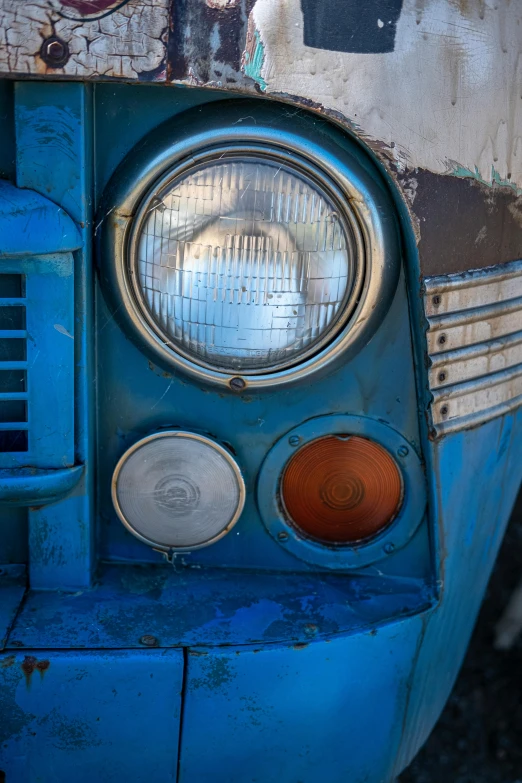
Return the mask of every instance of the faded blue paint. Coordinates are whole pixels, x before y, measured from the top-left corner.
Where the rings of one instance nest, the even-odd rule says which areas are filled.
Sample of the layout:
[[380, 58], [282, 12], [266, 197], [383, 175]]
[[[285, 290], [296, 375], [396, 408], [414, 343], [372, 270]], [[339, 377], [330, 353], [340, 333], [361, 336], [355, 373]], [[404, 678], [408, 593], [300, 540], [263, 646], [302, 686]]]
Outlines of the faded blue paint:
[[26, 568], [22, 565], [2, 565], [0, 568], [0, 650], [3, 650], [6, 643], [9, 632], [14, 621], [20, 604], [26, 589]]
[[411, 695], [404, 727], [404, 738], [397, 760], [396, 773], [406, 766], [426, 739], [438, 718], [458, 673], [521, 480], [522, 452], [522, 410], [476, 428], [448, 436], [432, 447], [436, 471], [432, 479], [438, 507], [438, 546], [443, 559], [441, 603], [428, 620], [417, 663], [411, 675]]
[[508, 187], [518, 195], [522, 195], [522, 188], [517, 187], [516, 183], [508, 179], [502, 178], [500, 174], [492, 164], [491, 170], [491, 176], [489, 180], [484, 179], [481, 175], [477, 165], [474, 170], [464, 167], [459, 164], [455, 164], [451, 175], [458, 177], [471, 178], [476, 180], [481, 183], [490, 187], [495, 186]]
[[11, 183], [0, 180], [0, 259], [21, 256], [31, 256], [74, 251], [81, 247], [82, 242], [79, 232], [74, 223], [66, 212], [48, 199], [33, 191], [16, 188]]
[[84, 467], [78, 465], [73, 467], [58, 469], [17, 468], [0, 470], [0, 504], [10, 504], [14, 506], [26, 506], [43, 505], [53, 502], [70, 493], [81, 477]]
[[[26, 83], [16, 85], [17, 184], [51, 199], [46, 229], [39, 217], [24, 252], [48, 254], [1, 261], [2, 269], [22, 263], [33, 288], [28, 295], [36, 314], [31, 330], [46, 332], [42, 360], [74, 367], [74, 388], [57, 393], [54, 376], [39, 389], [38, 427], [51, 412], [63, 446], [66, 423], [68, 449], [49, 449], [48, 458], [87, 472], [63, 499], [29, 512], [30, 588], [22, 604], [25, 585], [20, 571], [13, 584], [0, 582], [1, 634], [9, 633], [8, 650], [0, 659], [0, 725], [0, 764], [8, 783], [176, 780], [183, 666], [182, 647], [187, 648], [179, 783], [297, 783], [388, 783], [418, 750], [442, 708], [460, 664], [520, 479], [522, 460], [522, 414], [513, 414], [430, 444], [422, 414], [427, 401], [423, 333], [415, 243], [404, 206], [396, 199], [405, 233], [407, 260], [393, 304], [380, 330], [350, 363], [318, 381], [263, 395], [220, 395], [152, 366], [116, 325], [98, 290], [96, 331], [92, 322], [92, 204], [123, 156], [154, 127], [191, 104], [204, 103], [206, 92], [123, 85], [97, 86], [96, 112], [91, 112], [91, 87], [78, 84]], [[381, 419], [397, 429], [426, 459], [430, 515], [403, 549], [357, 574], [333, 574], [298, 561], [268, 536], [259, 518], [253, 495], [260, 465], [275, 441], [304, 420], [333, 413], [349, 413]], [[231, 535], [204, 551], [175, 558], [175, 570], [128, 534], [116, 519], [109, 500], [109, 480], [116, 460], [136, 438], [162, 425], [207, 431], [232, 445], [246, 476], [248, 498], [245, 513]], [[98, 395], [99, 550], [94, 547], [93, 430], [91, 408], [95, 381]], [[44, 482], [57, 483], [55, 471], [24, 473], [15, 478], [30, 492], [38, 485], [46, 500], [54, 499]], [[0, 508], [0, 521], [25, 532], [24, 509]], [[65, 210], [79, 227], [82, 245], [74, 257], [74, 310], [71, 296], [73, 232]], [[34, 194], [15, 192], [13, 203], [33, 201], [37, 213], [42, 203]], [[113, 562], [101, 565], [95, 585], [90, 578], [96, 554]], [[161, 649], [143, 650], [143, 635], [152, 635]], [[19, 220], [15, 208], [6, 204], [1, 219]], [[96, 332], [98, 360], [96, 372], [91, 357]], [[14, 248], [21, 222], [5, 247]], [[94, 121], [99, 145], [91, 151]], [[90, 171], [96, 167], [96, 194]], [[21, 552], [19, 543], [3, 552]]]
[[7, 783], [160, 783], [176, 780], [177, 752], [183, 666], [183, 653], [178, 650], [107, 651], [55, 652], [43, 655], [30, 649], [0, 656], [0, 714], [10, 719], [0, 721], [0, 767]]
[[213, 783], [319, 783], [345, 783], [390, 782], [389, 774], [400, 742], [408, 692], [408, 683], [422, 632], [423, 619], [415, 617], [379, 629], [290, 650], [282, 648], [207, 650], [200, 648], [189, 651], [187, 662], [179, 783], [192, 783], [209, 780]]
[[[83, 246], [75, 255], [74, 293], [75, 299], [74, 321], [66, 331], [74, 335], [75, 384], [73, 397], [74, 407], [75, 461], [86, 466], [73, 497], [42, 510], [29, 510], [30, 537], [40, 542], [42, 528], [46, 531], [47, 543], [36, 550], [47, 559], [37, 561], [35, 552], [31, 558], [31, 584], [35, 587], [84, 587], [90, 585], [95, 561], [93, 469], [93, 364], [92, 317], [93, 307], [91, 243], [92, 239], [92, 98], [90, 85], [21, 82], [15, 85], [15, 114], [17, 157], [17, 183], [19, 187], [30, 188], [47, 196], [68, 212], [79, 228]], [[55, 552], [60, 562], [52, 560]], [[68, 339], [62, 332], [61, 337], [64, 341]]]
[[420, 579], [360, 575], [264, 573], [227, 569], [183, 570], [175, 573], [172, 568], [120, 564], [101, 566], [96, 585], [89, 590], [70, 593], [30, 591], [12, 629], [9, 647], [19, 646], [46, 649], [77, 647], [96, 648], [137, 647], [143, 634], [152, 634], [164, 646], [265, 644], [279, 642], [286, 645], [318, 639], [331, 639], [337, 636], [379, 626], [393, 618], [419, 613], [433, 604], [433, 591]]

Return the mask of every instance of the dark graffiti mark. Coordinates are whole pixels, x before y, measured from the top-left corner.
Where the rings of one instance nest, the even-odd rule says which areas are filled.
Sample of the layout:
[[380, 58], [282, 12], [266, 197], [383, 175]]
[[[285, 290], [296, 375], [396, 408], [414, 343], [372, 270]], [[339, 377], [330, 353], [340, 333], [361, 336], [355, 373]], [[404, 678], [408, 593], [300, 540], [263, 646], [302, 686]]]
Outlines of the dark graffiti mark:
[[434, 174], [426, 170], [418, 170], [398, 179], [403, 182], [408, 178], [408, 188], [415, 181], [415, 194], [412, 209], [418, 220], [420, 239], [418, 246], [421, 270], [424, 276], [447, 274], [488, 267], [520, 258], [522, 243], [522, 197], [509, 187], [498, 185], [486, 185], [474, 179]]
[[385, 53], [394, 51], [396, 28], [402, 8], [402, 0], [300, 0], [304, 18], [304, 45], [325, 50], [352, 53]]
[[256, 0], [237, 0], [237, 2], [219, 4], [210, 0], [175, 0], [172, 6], [171, 34], [169, 38], [169, 80], [189, 80], [194, 83], [220, 82], [224, 85], [242, 81], [241, 62], [246, 40], [248, 17]]
[[113, 13], [129, 3], [131, 0], [60, 0], [63, 7], [79, 12], [74, 17], [63, 12], [59, 12], [62, 18], [77, 20], [86, 18], [89, 21], [94, 21], [105, 17]]

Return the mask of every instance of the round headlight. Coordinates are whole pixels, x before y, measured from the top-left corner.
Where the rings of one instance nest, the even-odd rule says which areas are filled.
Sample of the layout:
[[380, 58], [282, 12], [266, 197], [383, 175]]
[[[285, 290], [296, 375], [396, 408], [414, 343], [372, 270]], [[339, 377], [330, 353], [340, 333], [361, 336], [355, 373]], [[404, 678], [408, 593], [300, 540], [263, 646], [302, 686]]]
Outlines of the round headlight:
[[283, 107], [265, 102], [225, 101], [198, 107], [174, 118], [152, 132], [131, 152], [115, 173], [101, 200], [95, 232], [102, 285], [112, 313], [138, 347], [165, 371], [179, 370], [198, 382], [238, 391], [269, 388], [299, 381], [336, 365], [361, 348], [381, 325], [395, 293], [401, 262], [394, 208], [378, 169], [355, 142], [329, 123], [300, 111], [289, 116]]
[[245, 501], [245, 486], [239, 467], [227, 451], [209, 438], [183, 431], [166, 431], [145, 438], [134, 445], [122, 456], [114, 472], [112, 492], [114, 506], [121, 520], [134, 535], [149, 545], [164, 550], [183, 550], [203, 547], [216, 541], [228, 532], [240, 516]]
[[303, 360], [329, 341], [348, 319], [352, 309], [349, 305], [363, 263], [346, 203], [343, 208], [323, 177], [321, 182], [308, 173], [267, 154], [228, 154], [176, 171], [149, 194], [134, 233], [130, 261], [136, 295], [153, 329], [167, 345], [194, 363], [218, 371], [248, 375], [276, 372]]

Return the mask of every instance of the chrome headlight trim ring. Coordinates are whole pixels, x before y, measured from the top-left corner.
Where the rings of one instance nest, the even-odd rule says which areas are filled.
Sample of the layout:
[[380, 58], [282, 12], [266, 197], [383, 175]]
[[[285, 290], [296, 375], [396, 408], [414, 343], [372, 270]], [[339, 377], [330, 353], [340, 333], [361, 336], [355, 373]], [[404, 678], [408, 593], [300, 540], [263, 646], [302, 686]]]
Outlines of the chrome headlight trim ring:
[[[298, 121], [295, 128], [279, 127], [272, 114], [280, 120], [280, 111], [264, 111], [259, 120], [225, 104], [218, 113], [215, 104], [207, 107], [210, 115], [206, 123], [199, 113], [195, 121], [182, 123], [179, 117], [159, 129], [141, 148], [127, 158], [108, 188], [97, 223], [98, 255], [104, 289], [115, 315], [134, 342], [152, 359], [167, 370], [179, 370], [201, 383], [227, 388], [240, 374], [242, 390], [261, 389], [303, 380], [313, 373], [330, 368], [351, 351], [357, 350], [369, 340], [387, 312], [397, 285], [400, 267], [400, 248], [391, 202], [381, 182], [370, 174], [366, 165], [344, 148], [350, 141], [333, 127], [325, 138], [315, 139], [308, 121], [303, 129]], [[354, 239], [357, 257], [355, 279], [342, 313], [310, 355], [280, 369], [241, 374], [232, 370], [221, 371], [183, 354], [160, 329], [141, 302], [134, 265], [136, 238], [145, 215], [155, 194], [184, 172], [223, 155], [264, 155], [281, 161], [312, 179], [336, 201]], [[240, 125], [235, 118], [236, 113], [244, 119]]]

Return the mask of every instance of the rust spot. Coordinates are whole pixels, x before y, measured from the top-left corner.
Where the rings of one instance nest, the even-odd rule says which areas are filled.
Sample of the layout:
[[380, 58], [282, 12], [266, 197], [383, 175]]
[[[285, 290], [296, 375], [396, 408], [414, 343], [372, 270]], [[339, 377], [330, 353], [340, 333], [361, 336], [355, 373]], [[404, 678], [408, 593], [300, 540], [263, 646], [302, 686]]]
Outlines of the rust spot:
[[1, 668], [7, 668], [11, 666], [15, 663], [15, 659], [16, 660], [14, 655], [10, 655], [3, 659], [0, 665]]
[[50, 666], [50, 661], [46, 659], [39, 660], [33, 656], [25, 656], [21, 666], [23, 672], [26, 680], [26, 686], [30, 688], [31, 678], [35, 670], [39, 671], [42, 678], [45, 672]]
[[300, 650], [305, 648], [309, 646], [309, 644], [307, 643], [297, 643], [293, 645], [293, 649], [296, 650]]

